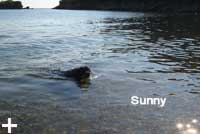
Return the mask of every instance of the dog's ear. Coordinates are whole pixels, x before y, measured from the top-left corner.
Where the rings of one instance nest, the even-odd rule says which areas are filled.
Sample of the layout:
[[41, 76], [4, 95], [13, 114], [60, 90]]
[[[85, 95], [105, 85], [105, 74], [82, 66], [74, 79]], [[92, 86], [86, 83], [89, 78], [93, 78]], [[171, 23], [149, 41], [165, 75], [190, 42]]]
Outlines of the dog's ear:
[[90, 68], [86, 66], [84, 67], [83, 67], [85, 71], [87, 71], [91, 72]]

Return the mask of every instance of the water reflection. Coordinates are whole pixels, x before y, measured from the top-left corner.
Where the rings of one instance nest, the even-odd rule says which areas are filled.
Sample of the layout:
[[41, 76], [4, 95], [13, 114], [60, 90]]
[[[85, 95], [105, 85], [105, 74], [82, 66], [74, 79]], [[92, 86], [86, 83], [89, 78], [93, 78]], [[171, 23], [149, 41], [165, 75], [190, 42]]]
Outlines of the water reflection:
[[177, 123], [176, 126], [180, 133], [181, 134], [198, 134], [199, 132], [199, 128], [200, 124], [199, 126], [198, 121], [197, 119], [194, 119], [189, 122], [188, 123], [190, 124], [184, 123]]
[[192, 122], [193, 123], [197, 123], [199, 121], [197, 119], [193, 119]]
[[90, 84], [90, 79], [83, 79], [79, 81], [76, 81], [77, 85], [81, 88], [85, 90], [88, 88], [89, 88], [89, 87], [91, 83]]
[[[106, 49], [112, 53], [119, 54], [130, 54], [126, 57], [127, 61], [135, 62], [135, 58], [139, 59], [140, 65], [145, 69], [141, 70], [130, 70], [133, 72], [149, 71], [152, 72], [177, 72], [196, 73], [200, 73], [200, 30], [199, 32], [200, 26], [200, 16], [191, 16], [184, 15], [180, 16], [158, 16], [139, 18], [117, 19], [106, 19], [101, 23], [105, 23], [105, 29], [101, 30], [101, 34], [108, 34], [113, 41], [105, 44]], [[116, 40], [113, 42], [114, 38]]]

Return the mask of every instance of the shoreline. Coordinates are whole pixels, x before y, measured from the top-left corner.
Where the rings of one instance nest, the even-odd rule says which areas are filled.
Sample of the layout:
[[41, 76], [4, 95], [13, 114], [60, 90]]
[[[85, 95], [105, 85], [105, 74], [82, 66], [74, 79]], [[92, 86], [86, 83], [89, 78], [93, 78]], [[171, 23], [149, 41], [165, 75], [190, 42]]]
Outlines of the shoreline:
[[176, 12], [172, 13], [168, 12], [164, 12], [148, 11], [132, 10], [105, 10], [101, 9], [103, 10], [93, 9], [65, 9], [49, 8], [32, 8], [26, 9], [28, 8], [16, 9], [1, 9], [0, 7], [0, 11], [3, 10], [36, 10], [45, 9], [49, 10], [49, 9], [53, 10], [57, 10], [66, 11], [64, 10], [68, 11], [66, 10], [71, 11], [93, 11], [108, 12], [121, 12], [136, 13], [147, 13], [151, 14], [166, 15], [170, 16], [179, 15], [200, 15], [200, 13], [196, 12]]
[[[102, 11], [109, 12], [122, 12], [137, 13], [143, 13], [158, 14], [164, 14], [172, 16], [175, 15], [200, 15], [200, 13], [196, 12], [174, 12], [173, 14], [169, 12], [163, 12], [149, 11], [132, 10], [105, 10], [101, 9], [103, 10], [93, 9], [63, 9], [51, 8], [49, 9], [56, 10], [61, 10], [65, 11], [63, 10], [76, 11], [100, 11], [104, 12]], [[44, 9], [43, 7], [42, 9]]]
[[83, 1], [85, 2], [78, 0], [70, 0], [72, 1], [65, 0], [61, 0], [58, 6], [54, 7], [54, 9], [83, 10], [100, 10], [119, 11], [126, 11], [141, 12], [145, 12], [164, 13], [176, 14], [183, 13], [191, 13], [195, 14], [200, 13], [199, 1], [192, 1], [186, 0], [181, 2], [177, 0], [173, 1], [148, 1], [143, 0], [139, 1], [135, 0], [130, 1], [126, 0], [122, 1], [118, 0], [111, 0], [105, 1], [95, 0], [93, 1], [89, 0]]

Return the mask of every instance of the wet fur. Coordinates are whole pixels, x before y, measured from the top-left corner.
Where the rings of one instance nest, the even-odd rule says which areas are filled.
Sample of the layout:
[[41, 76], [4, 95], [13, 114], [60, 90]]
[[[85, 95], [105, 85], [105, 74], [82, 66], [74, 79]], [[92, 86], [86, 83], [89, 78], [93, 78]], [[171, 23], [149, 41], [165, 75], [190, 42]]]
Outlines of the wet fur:
[[70, 78], [72, 78], [78, 81], [80, 81], [84, 79], [89, 79], [91, 74], [91, 71], [89, 67], [85, 66], [83, 67], [75, 68], [64, 72], [64, 76]]

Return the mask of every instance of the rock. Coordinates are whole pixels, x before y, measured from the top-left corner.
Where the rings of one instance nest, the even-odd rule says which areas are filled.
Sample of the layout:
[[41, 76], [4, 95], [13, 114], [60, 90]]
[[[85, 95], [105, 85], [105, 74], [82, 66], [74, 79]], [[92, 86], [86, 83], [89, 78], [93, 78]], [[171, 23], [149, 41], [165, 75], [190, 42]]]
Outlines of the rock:
[[191, 13], [199, 13], [200, 11], [200, 1], [198, 0], [61, 0], [59, 5], [56, 7], [54, 8], [59, 9], [67, 9], [86, 10], [110, 10], [129, 11], [133, 11], [152, 12], [166, 12], [173, 13], [173, 12], [177, 13], [181, 12], [182, 13], [188, 12]]
[[171, 93], [167, 95], [171, 96], [176, 96], [176, 94], [174, 93]]
[[30, 7], [28, 6], [23, 9], [30, 9]]
[[200, 91], [189, 91], [189, 93], [194, 94], [200, 94]]
[[161, 96], [159, 94], [155, 93], [154, 92], [153, 96]]
[[0, 1], [0, 9], [23, 9], [23, 5], [22, 5], [21, 1], [16, 1], [9, 0], [5, 1]]

